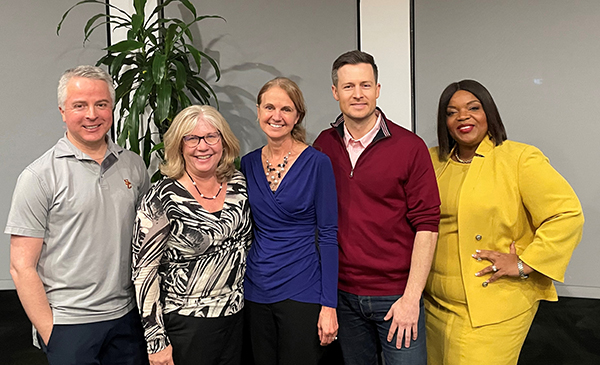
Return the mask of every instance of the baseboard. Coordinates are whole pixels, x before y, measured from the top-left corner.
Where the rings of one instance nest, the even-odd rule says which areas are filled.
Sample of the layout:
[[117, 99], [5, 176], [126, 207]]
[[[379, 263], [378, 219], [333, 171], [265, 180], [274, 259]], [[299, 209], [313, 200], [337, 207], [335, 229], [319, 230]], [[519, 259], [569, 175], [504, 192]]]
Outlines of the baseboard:
[[556, 288], [559, 296], [569, 297], [584, 298], [600, 299], [600, 287], [579, 286], [560, 284], [562, 283], [555, 283]]
[[15, 288], [13, 281], [10, 279], [0, 279], [0, 290], [14, 290]]
[[[556, 288], [559, 296], [570, 297], [583, 298], [587, 298], [600, 299], [600, 288], [598, 287], [575, 286], [571, 285], [567, 285], [559, 283], [555, 283]], [[0, 290], [13, 290], [15, 289], [13, 281], [9, 279], [0, 279]]]

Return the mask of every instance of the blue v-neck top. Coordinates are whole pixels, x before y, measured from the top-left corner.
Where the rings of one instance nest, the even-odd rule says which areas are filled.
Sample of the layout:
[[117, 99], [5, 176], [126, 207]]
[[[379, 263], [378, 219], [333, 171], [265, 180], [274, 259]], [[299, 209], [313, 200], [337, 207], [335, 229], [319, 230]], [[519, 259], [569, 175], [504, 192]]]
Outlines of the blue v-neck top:
[[247, 180], [249, 200], [254, 224], [254, 240], [247, 258], [247, 268], [244, 286], [246, 299], [260, 303], [273, 303], [288, 299], [309, 303], [316, 303], [330, 307], [337, 307], [338, 252], [337, 239], [337, 198], [334, 175], [331, 163], [327, 156], [311, 147], [307, 147], [298, 157], [286, 174], [275, 192], [271, 191], [261, 159], [261, 152], [260, 148], [244, 156], [241, 161], [241, 169]]

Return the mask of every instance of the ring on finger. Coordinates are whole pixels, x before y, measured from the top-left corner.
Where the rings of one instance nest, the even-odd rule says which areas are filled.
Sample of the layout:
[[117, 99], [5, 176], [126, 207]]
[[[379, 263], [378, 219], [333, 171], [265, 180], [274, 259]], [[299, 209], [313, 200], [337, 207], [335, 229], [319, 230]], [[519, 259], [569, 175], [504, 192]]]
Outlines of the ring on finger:
[[492, 269], [495, 273], [496, 272], [498, 271], [498, 268], [494, 265], [493, 264]]

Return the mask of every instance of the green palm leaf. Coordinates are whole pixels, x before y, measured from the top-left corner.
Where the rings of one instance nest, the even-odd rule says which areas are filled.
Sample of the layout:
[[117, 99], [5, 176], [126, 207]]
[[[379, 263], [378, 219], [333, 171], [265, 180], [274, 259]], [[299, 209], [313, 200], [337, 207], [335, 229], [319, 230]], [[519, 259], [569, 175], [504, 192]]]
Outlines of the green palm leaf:
[[[105, 48], [107, 54], [98, 60], [97, 65], [105, 65], [116, 82], [115, 101], [119, 109], [118, 118], [114, 127], [117, 134], [117, 143], [141, 155], [148, 167], [153, 157], [162, 159], [164, 155], [163, 136], [175, 115], [184, 108], [194, 103], [209, 104], [213, 98], [218, 108], [218, 97], [208, 82], [200, 77], [200, 72], [204, 59], [208, 61], [215, 72], [217, 82], [221, 76], [219, 65], [214, 59], [194, 46], [194, 40], [190, 27], [202, 20], [212, 18], [226, 20], [218, 15], [198, 15], [197, 10], [190, 0], [166, 0], [150, 9], [146, 17], [147, 0], [131, 0], [135, 12], [130, 14], [118, 7], [103, 0], [83, 0], [68, 8], [58, 23], [56, 31], [59, 35], [63, 24], [73, 9], [81, 5], [99, 5], [111, 8], [111, 14], [98, 13], [88, 18], [83, 27], [85, 44], [93, 32], [100, 27], [109, 24], [115, 29], [126, 29], [127, 38]], [[181, 3], [183, 9], [191, 14], [192, 21], [188, 22], [176, 17], [170, 18], [161, 18], [162, 10], [174, 3]], [[153, 182], [160, 178], [160, 171], [153, 173]], [[152, 140], [158, 136], [160, 140]]]

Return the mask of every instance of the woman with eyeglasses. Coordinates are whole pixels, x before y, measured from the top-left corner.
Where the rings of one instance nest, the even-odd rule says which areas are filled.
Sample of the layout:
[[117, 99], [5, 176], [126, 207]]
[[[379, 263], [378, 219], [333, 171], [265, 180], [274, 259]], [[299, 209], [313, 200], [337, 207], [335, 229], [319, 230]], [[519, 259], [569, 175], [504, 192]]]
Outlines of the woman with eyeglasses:
[[255, 232], [253, 245], [249, 253], [245, 285], [246, 295], [246, 313], [254, 358], [257, 365], [269, 364], [286, 365], [317, 365], [325, 347], [335, 339], [338, 327], [336, 315], [338, 264], [337, 227], [337, 197], [332, 166], [328, 156], [307, 145], [302, 123], [306, 110], [303, 96], [297, 84], [288, 78], [278, 77], [266, 83], [259, 92], [257, 99], [258, 122], [267, 139], [267, 144], [241, 158], [241, 168], [247, 179]]
[[137, 301], [145, 331], [149, 360], [152, 365], [175, 364], [241, 364], [244, 293], [242, 285], [246, 266], [246, 255], [251, 243], [251, 221], [245, 178], [234, 168], [234, 159], [239, 155], [239, 143], [221, 114], [211, 106], [190, 106], [178, 114], [164, 137], [165, 159], [160, 168], [165, 178], [154, 185], [140, 203], [134, 229], [133, 256], [133, 276]]

